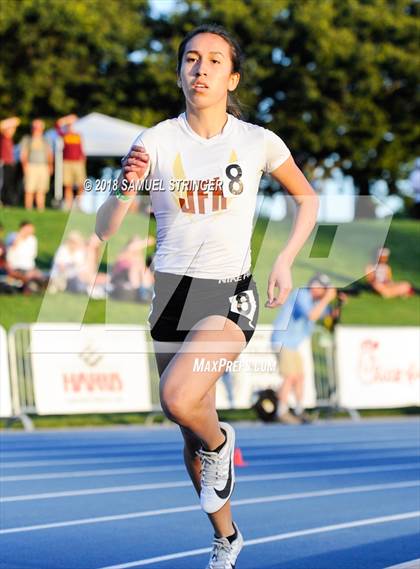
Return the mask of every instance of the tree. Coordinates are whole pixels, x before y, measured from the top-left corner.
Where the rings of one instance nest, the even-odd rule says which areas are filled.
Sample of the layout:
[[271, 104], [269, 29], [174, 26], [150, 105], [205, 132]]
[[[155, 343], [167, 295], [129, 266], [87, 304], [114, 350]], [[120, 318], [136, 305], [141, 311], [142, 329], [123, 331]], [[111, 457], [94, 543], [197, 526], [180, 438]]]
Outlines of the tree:
[[387, 180], [391, 192], [396, 192], [396, 181], [406, 173], [407, 165], [420, 153], [419, 98], [418, 82], [419, 68], [420, 4], [414, 0], [225, 0], [178, 0], [176, 12], [153, 18], [147, 0], [102, 1], [98, 0], [2, 0], [0, 31], [2, 54], [0, 62], [0, 105], [4, 115], [20, 115], [25, 127], [34, 115], [52, 119], [70, 112], [82, 114], [96, 110], [148, 126], [179, 113], [183, 107], [183, 96], [176, 84], [176, 57], [178, 45], [187, 31], [204, 22], [221, 23], [240, 40], [247, 57], [238, 95], [245, 108], [246, 120], [266, 126], [284, 138], [301, 167], [308, 170], [320, 165], [327, 169], [336, 166], [353, 177], [361, 193], [366, 195], [372, 182], [379, 179]]
[[125, 107], [127, 100], [125, 89], [133, 64], [128, 57], [131, 52], [143, 48], [149, 41], [148, 30], [143, 26], [148, 7], [147, 0], [126, 0], [122, 3], [113, 1], [105, 2], [98, 0], [18, 0], [2, 0], [0, 23], [0, 39], [2, 47], [2, 56], [0, 60], [0, 106], [4, 115], [11, 114], [20, 116], [25, 127], [35, 115], [54, 120], [57, 116], [71, 112], [82, 114], [95, 110], [123, 117], [126, 113]]
[[[245, 48], [247, 57], [244, 78], [239, 89], [240, 97], [247, 107], [248, 120], [262, 124], [280, 134], [287, 142], [301, 166], [306, 169], [314, 165], [338, 166], [353, 177], [361, 193], [367, 195], [371, 181], [384, 178], [392, 192], [396, 191], [395, 182], [404, 173], [407, 163], [419, 153], [420, 127], [415, 119], [419, 114], [419, 93], [417, 86], [419, 69], [418, 40], [420, 29], [419, 4], [413, 0], [273, 0], [266, 2], [255, 0], [220, 2], [216, 0], [189, 0], [179, 3], [182, 11], [173, 14], [164, 26], [159, 22], [154, 34], [167, 40], [175, 31], [177, 42], [188, 29], [204, 22], [219, 22], [234, 34]], [[167, 48], [174, 58], [174, 49], [170, 41]]]

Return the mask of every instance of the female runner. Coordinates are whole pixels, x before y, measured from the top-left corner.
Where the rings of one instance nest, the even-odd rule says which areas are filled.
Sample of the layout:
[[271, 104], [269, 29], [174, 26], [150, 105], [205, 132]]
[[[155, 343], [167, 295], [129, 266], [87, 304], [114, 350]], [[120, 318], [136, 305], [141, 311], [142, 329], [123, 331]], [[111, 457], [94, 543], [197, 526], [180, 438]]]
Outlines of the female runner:
[[215, 531], [213, 546], [207, 569], [232, 569], [243, 545], [242, 535], [232, 518], [230, 500], [235, 480], [233, 462], [235, 434], [231, 425], [219, 422], [215, 404], [216, 383], [228, 363], [236, 359], [252, 337], [258, 317], [258, 293], [250, 271], [251, 262], [250, 245], [253, 218], [260, 178], [263, 172], [269, 173], [285, 187], [297, 203], [298, 209], [293, 230], [286, 245], [276, 259], [268, 280], [266, 308], [275, 308], [284, 302], [292, 288], [291, 265], [315, 225], [319, 199], [294, 161], [286, 144], [272, 131], [241, 120], [239, 109], [230, 97], [240, 81], [242, 56], [238, 44], [223, 27], [211, 24], [200, 26], [188, 33], [178, 48], [177, 83], [184, 93], [186, 110], [177, 117], [160, 122], [139, 136], [124, 159], [119, 188], [98, 210], [96, 230], [100, 239], [105, 240], [117, 231], [141, 182], [156, 182], [150, 189], [153, 209], [157, 222], [157, 249], [155, 259], [155, 291], [149, 320], [160, 378], [160, 400], [165, 414], [180, 427], [184, 440], [184, 458], [186, 467], [200, 499], [202, 509], [207, 513]]

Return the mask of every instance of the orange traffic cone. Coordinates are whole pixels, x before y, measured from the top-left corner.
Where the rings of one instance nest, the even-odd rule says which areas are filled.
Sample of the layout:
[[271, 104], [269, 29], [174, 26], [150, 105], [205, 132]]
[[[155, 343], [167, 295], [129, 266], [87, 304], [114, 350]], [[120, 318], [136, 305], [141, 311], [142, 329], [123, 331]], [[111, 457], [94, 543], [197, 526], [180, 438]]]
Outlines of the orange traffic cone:
[[245, 467], [249, 464], [248, 463], [244, 461], [242, 453], [240, 448], [238, 446], [234, 451], [234, 465], [238, 467]]

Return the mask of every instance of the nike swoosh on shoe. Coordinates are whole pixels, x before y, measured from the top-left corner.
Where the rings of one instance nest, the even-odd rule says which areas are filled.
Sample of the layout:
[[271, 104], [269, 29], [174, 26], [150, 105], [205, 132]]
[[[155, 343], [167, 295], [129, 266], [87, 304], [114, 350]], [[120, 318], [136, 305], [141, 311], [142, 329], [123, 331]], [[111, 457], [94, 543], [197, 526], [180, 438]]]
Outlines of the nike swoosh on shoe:
[[226, 499], [229, 495], [230, 493], [230, 489], [232, 481], [232, 474], [231, 469], [232, 471], [232, 464], [230, 460], [229, 465], [229, 473], [227, 482], [225, 487], [221, 490], [214, 489], [218, 497], [222, 499]]

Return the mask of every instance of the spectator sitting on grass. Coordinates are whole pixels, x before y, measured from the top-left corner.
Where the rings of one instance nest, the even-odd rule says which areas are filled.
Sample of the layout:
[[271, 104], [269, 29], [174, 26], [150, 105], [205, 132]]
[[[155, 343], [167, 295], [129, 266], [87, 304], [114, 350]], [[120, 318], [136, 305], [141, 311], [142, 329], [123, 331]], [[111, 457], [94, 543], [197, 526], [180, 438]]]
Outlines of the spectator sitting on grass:
[[23, 285], [21, 285], [19, 280], [19, 286], [15, 286], [9, 282], [8, 273], [8, 269], [6, 257], [7, 248], [5, 242], [3, 238], [4, 232], [4, 227], [0, 222], [0, 295], [5, 294], [12, 294], [21, 290]]
[[136, 235], [131, 238], [120, 252], [113, 267], [111, 277], [111, 281], [113, 288], [112, 296], [116, 298], [123, 298], [136, 300], [137, 293], [142, 283], [142, 277], [145, 272], [145, 264], [143, 260], [143, 253], [146, 248], [155, 242], [154, 238], [150, 237], [146, 239], [142, 239]]
[[35, 262], [37, 254], [37, 239], [35, 235], [35, 227], [30, 221], [22, 221], [19, 228], [18, 232], [9, 236], [9, 242], [6, 254], [7, 270], [8, 275], [22, 282], [24, 286], [22, 291], [25, 293], [32, 291], [37, 291], [45, 285], [46, 281], [46, 277], [36, 266]]
[[101, 288], [105, 286], [107, 278], [106, 273], [97, 273], [97, 249], [98, 245], [96, 236], [93, 236], [86, 241], [82, 234], [77, 231], [71, 231], [58, 249], [54, 256], [53, 265], [51, 273], [49, 291], [51, 293], [66, 291], [74, 293], [86, 293], [90, 294], [95, 290], [93, 297], [97, 298], [105, 296], [98, 292], [97, 285]]
[[392, 281], [392, 271], [388, 262], [390, 254], [390, 250], [387, 248], [379, 248], [376, 253], [376, 264], [371, 264], [366, 267], [366, 278], [372, 289], [384, 298], [407, 297], [411, 296], [419, 292], [409, 281]]
[[87, 250], [84, 238], [78, 231], [71, 231], [67, 237], [57, 250], [54, 256], [52, 269], [50, 279], [49, 292], [56, 292], [68, 290], [71, 292], [86, 292], [86, 283], [84, 282], [83, 275], [85, 269], [87, 257]]

